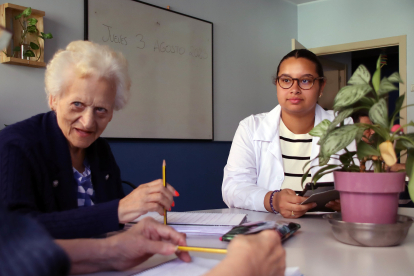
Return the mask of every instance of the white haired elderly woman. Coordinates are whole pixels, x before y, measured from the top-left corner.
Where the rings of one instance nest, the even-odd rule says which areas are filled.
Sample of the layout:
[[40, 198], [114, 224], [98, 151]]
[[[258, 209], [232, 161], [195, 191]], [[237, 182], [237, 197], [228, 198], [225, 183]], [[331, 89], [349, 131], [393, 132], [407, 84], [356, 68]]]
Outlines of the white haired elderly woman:
[[100, 136], [112, 118], [114, 110], [118, 110], [124, 107], [129, 97], [130, 81], [127, 62], [122, 54], [114, 52], [108, 47], [85, 41], [77, 41], [69, 44], [66, 49], [57, 52], [47, 67], [45, 79], [48, 102], [52, 111], [35, 116], [7, 127], [0, 132], [0, 200], [10, 210], [32, 215], [45, 226], [54, 238], [79, 238], [96, 236], [104, 233], [121, 229], [124, 223], [133, 220], [149, 211], [156, 211], [163, 215], [163, 208], [170, 209], [173, 204], [173, 196], [179, 195], [170, 184], [165, 189], [160, 179], [140, 186], [125, 197], [121, 185], [120, 171], [107, 142]]

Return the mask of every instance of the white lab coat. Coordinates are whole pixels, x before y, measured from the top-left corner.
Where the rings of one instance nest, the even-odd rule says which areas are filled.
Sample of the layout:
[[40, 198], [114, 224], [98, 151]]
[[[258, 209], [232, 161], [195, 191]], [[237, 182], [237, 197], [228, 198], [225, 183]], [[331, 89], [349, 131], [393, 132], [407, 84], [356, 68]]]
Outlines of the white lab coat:
[[[280, 147], [279, 130], [279, 125], [281, 110], [280, 104], [269, 112], [250, 116], [241, 121], [234, 137], [227, 163], [224, 169], [224, 176], [222, 186], [222, 193], [224, 202], [230, 207], [235, 207], [259, 211], [266, 211], [264, 204], [264, 198], [267, 192], [274, 190], [280, 189], [284, 179], [284, 172], [282, 155]], [[333, 111], [326, 111], [317, 104], [315, 112], [315, 126], [325, 119], [332, 121], [334, 117]], [[313, 137], [312, 141], [311, 160], [315, 158], [319, 153], [320, 148], [317, 144], [319, 137]], [[322, 177], [318, 182], [333, 182], [333, 174], [330, 173]], [[351, 151], [356, 151], [356, 146], [354, 142], [346, 148]], [[310, 170], [312, 176], [321, 168], [318, 166]], [[314, 159], [309, 166], [314, 166], [319, 164], [319, 159]], [[335, 159], [330, 159], [329, 164], [339, 164], [339, 161]], [[353, 123], [352, 118], [346, 118], [345, 124]], [[298, 168], [298, 172], [302, 173], [302, 168]], [[339, 154], [344, 153], [343, 149]]]

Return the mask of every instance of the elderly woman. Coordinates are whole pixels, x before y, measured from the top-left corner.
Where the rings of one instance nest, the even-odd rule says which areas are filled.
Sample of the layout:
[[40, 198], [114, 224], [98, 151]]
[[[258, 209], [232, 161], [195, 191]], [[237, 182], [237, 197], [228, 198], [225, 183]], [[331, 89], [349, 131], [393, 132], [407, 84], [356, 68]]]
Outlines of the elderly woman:
[[[241, 121], [234, 137], [227, 164], [224, 170], [224, 177], [222, 187], [223, 198], [228, 207], [233, 207], [278, 213], [287, 218], [298, 218], [317, 205], [314, 203], [299, 205], [307, 198], [296, 195], [296, 191], [302, 191], [301, 180], [304, 171], [311, 166], [310, 173], [306, 180], [310, 182], [312, 175], [319, 170], [317, 157], [319, 153], [318, 137], [313, 137], [308, 133], [315, 126], [325, 119], [332, 121], [334, 117], [332, 112], [326, 111], [317, 104], [318, 98], [321, 97], [326, 83], [322, 66], [315, 54], [305, 49], [290, 51], [279, 63], [274, 83], [277, 88], [277, 97], [279, 103], [271, 112], [252, 115]], [[333, 174], [328, 174], [321, 178], [319, 182], [333, 182]], [[338, 202], [329, 202], [327, 206], [338, 211], [340, 207]], [[347, 147], [351, 151], [355, 150], [355, 143]], [[337, 164], [339, 160], [331, 159], [329, 164]], [[344, 123], [353, 122], [349, 117]], [[307, 164], [306, 169], [302, 168]]]
[[0, 200], [8, 209], [31, 215], [43, 224], [54, 238], [78, 238], [95, 236], [111, 231], [122, 229], [122, 224], [133, 220], [149, 211], [156, 211], [163, 215], [163, 208], [169, 209], [173, 204], [173, 196], [179, 196], [172, 186], [163, 187], [161, 179], [140, 186], [125, 197], [121, 185], [120, 171], [107, 142], [100, 136], [112, 118], [114, 110], [122, 109], [128, 101], [130, 85], [127, 62], [122, 54], [114, 52], [108, 47], [85, 41], [77, 41], [69, 44], [66, 49], [57, 52], [47, 67], [45, 80], [47, 96], [51, 112], [40, 114], [7, 127], [0, 132]]

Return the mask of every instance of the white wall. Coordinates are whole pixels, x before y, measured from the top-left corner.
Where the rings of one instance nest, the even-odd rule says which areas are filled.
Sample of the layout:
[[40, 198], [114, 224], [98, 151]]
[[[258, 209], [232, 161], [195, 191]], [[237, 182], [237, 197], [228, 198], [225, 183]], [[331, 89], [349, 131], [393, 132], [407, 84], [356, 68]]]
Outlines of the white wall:
[[[46, 100], [46, 95], [44, 91], [44, 68], [33, 68], [22, 66], [0, 64], [0, 129], [6, 124], [10, 124], [49, 110]], [[83, 39], [84, 28], [83, 23], [83, 1], [79, 0], [74, 1], [60, 0], [11, 0], [6, 2], [29, 7], [40, 10], [45, 11], [44, 24], [45, 32], [51, 32], [55, 38], [45, 41], [45, 62], [49, 61], [57, 50], [65, 47], [70, 41]]]
[[[414, 0], [327, 0], [326, 1], [314, 2], [298, 6], [298, 40], [304, 45], [309, 48], [319, 47], [354, 42], [396, 36], [403, 35], [407, 35], [407, 100], [408, 104], [414, 104], [414, 93], [410, 92], [410, 88], [414, 81], [414, 52], [410, 49], [414, 49]], [[414, 108], [408, 108], [407, 113], [408, 121], [414, 120]]]
[[[251, 114], [265, 112], [270, 110], [277, 105], [276, 91], [271, 78], [275, 73], [279, 60], [290, 51], [290, 38], [297, 38], [297, 9], [296, 5], [280, 0], [208, 0], [150, 0], [145, 2], [163, 7], [170, 5], [172, 10], [213, 22], [214, 28], [214, 132], [216, 141], [231, 141], [240, 120]], [[0, 125], [13, 123], [38, 113], [48, 110], [45, 99], [44, 86], [44, 69], [31, 68], [18, 66], [0, 64]], [[45, 31], [53, 33], [54, 39], [46, 42], [46, 62], [50, 60], [54, 52], [64, 47], [72, 40], [83, 39], [83, 19], [84, 9], [82, 0], [21, 0], [15, 2], [10, 3], [26, 6], [45, 11]], [[10, 109], [17, 109], [21, 110], [19, 118], [7, 116]]]
[[269, 111], [277, 104], [276, 89], [272, 82], [272, 77], [276, 72], [278, 63], [282, 57], [290, 51], [290, 40], [297, 37], [297, 6], [282, 0], [208, 0], [149, 0], [143, 1], [165, 8], [169, 5], [172, 10], [213, 22], [214, 34], [214, 44], [213, 48], [214, 54], [214, 135], [216, 141], [231, 141], [240, 120], [250, 115]]

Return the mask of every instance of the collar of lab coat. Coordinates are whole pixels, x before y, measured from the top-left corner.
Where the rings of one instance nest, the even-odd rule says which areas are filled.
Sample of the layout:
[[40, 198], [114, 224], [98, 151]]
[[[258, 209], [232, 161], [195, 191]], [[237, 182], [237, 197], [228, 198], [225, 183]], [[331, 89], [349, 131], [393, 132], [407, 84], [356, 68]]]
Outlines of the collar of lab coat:
[[[280, 144], [279, 131], [281, 108], [278, 104], [275, 108], [268, 113], [261, 123], [254, 135], [253, 140], [255, 140], [271, 142], [271, 145], [269, 146], [269, 150], [276, 158], [280, 159], [281, 157]], [[330, 113], [326, 111], [318, 105], [316, 105], [315, 112], [315, 119], [314, 126], [318, 125], [322, 120], [327, 119], [333, 120], [333, 113], [332, 118], [328, 118]], [[315, 158], [319, 153], [319, 144], [318, 146], [319, 137], [313, 137], [312, 142], [311, 160]]]

